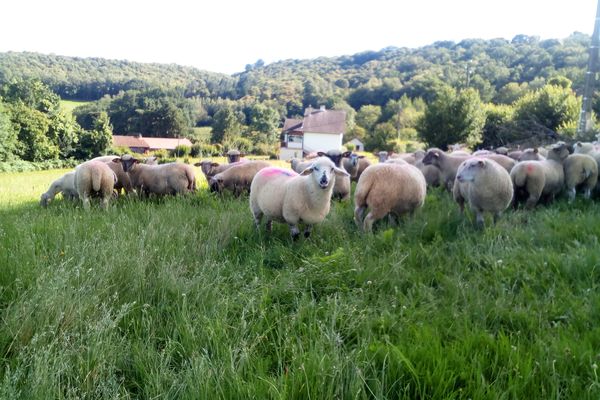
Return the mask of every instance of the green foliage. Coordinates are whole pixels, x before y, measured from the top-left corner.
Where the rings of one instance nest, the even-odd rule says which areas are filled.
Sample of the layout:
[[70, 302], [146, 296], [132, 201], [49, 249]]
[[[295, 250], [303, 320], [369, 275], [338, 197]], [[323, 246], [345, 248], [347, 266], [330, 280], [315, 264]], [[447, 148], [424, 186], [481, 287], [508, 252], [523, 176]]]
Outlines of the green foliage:
[[18, 144], [18, 139], [16, 130], [15, 130], [11, 121], [11, 115], [9, 109], [0, 101], [0, 162], [10, 161], [16, 156]]
[[59, 158], [60, 152], [59, 146], [51, 141], [47, 134], [50, 122], [46, 115], [38, 110], [27, 107], [25, 104], [19, 102], [10, 105], [11, 120], [18, 133], [18, 140], [17, 153], [23, 160], [36, 162]]
[[96, 117], [91, 130], [83, 131], [80, 136], [79, 146], [76, 151], [77, 158], [84, 159], [88, 159], [105, 154], [112, 144], [112, 129], [108, 115], [104, 112], [100, 112]]
[[171, 155], [174, 157], [186, 157], [190, 155], [191, 153], [192, 148], [191, 146], [183, 145], [179, 145], [172, 151]]
[[485, 124], [483, 128], [482, 146], [486, 148], [491, 147], [498, 147], [503, 145], [510, 141], [515, 139], [514, 136], [510, 137], [506, 136], [506, 132], [512, 125], [514, 111], [513, 107], [505, 104], [496, 105], [490, 104], [486, 104], [485, 108], [486, 116]]
[[577, 120], [581, 106], [581, 101], [570, 88], [549, 84], [533, 92], [527, 94], [515, 102], [514, 106], [515, 110], [515, 119], [520, 120], [526, 120], [531, 119], [551, 130], [556, 131], [561, 127], [569, 124]]
[[365, 149], [370, 151], [381, 150], [393, 150], [393, 141], [398, 138], [398, 133], [395, 127], [389, 122], [385, 122], [376, 125], [373, 130], [373, 133], [367, 136], [365, 143]]
[[33, 80], [19, 80], [0, 86], [0, 95], [7, 103], [15, 103], [19, 102], [30, 108], [34, 109], [43, 113], [58, 111], [60, 104], [60, 99], [58, 95], [53, 92], [50, 88], [39, 80], [35, 79]]
[[429, 146], [445, 148], [448, 144], [463, 143], [469, 146], [473, 146], [481, 142], [482, 129], [485, 123], [485, 112], [483, 108], [477, 91], [473, 89], [468, 89], [457, 91], [451, 88], [447, 87], [439, 93], [438, 98], [428, 106], [420, 121], [418, 129], [421, 139], [426, 142]]
[[223, 141], [223, 149], [225, 152], [231, 150], [238, 150], [244, 154], [250, 154], [253, 150], [254, 146], [251, 140], [247, 138], [241, 137], [236, 137], [228, 139]]
[[379, 121], [382, 116], [382, 110], [380, 106], [374, 105], [363, 105], [358, 111], [356, 117], [356, 123], [367, 131], [372, 131], [375, 127], [375, 126]]
[[57, 144], [59, 148], [59, 154], [61, 158], [68, 158], [73, 154], [79, 140], [79, 134], [81, 130], [80, 126], [76, 122], [73, 116], [61, 110], [58, 110], [49, 116], [50, 120], [47, 135], [53, 143]]
[[214, 116], [214, 120], [211, 135], [211, 143], [219, 143], [231, 140], [240, 135], [241, 131], [241, 124], [239, 115], [237, 115], [233, 109], [228, 107], [224, 107], [217, 112]]

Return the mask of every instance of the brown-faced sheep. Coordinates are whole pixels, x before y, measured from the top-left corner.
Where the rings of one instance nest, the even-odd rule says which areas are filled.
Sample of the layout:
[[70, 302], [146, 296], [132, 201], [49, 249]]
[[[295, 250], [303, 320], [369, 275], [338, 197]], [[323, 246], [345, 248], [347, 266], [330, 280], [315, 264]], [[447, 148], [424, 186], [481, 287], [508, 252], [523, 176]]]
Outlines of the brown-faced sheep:
[[525, 206], [532, 209], [541, 200], [552, 200], [563, 189], [564, 183], [564, 174], [563, 163], [569, 154], [567, 146], [560, 144], [552, 146], [548, 154], [548, 158], [544, 160], [535, 161], [524, 161], [517, 163], [510, 173], [514, 188], [514, 203], [515, 207], [524, 199], [526, 199]]
[[434, 165], [441, 171], [441, 185], [449, 191], [451, 191], [453, 186], [457, 171], [461, 163], [470, 157], [470, 155], [456, 155], [448, 154], [437, 148], [433, 148], [428, 150], [422, 161], [424, 165]]
[[462, 214], [464, 210], [465, 201], [476, 214], [476, 221], [479, 227], [484, 227], [484, 212], [492, 212], [495, 222], [504, 210], [509, 207], [513, 197], [513, 185], [509, 174], [504, 167], [491, 159], [480, 157], [475, 157], [464, 161], [460, 166], [457, 173], [453, 189], [453, 195], [454, 199], [459, 205]]
[[313, 225], [322, 222], [329, 212], [334, 183], [336, 177], [348, 177], [348, 173], [335, 166], [331, 160], [325, 157], [316, 158], [300, 175], [290, 170], [272, 167], [263, 169], [257, 173], [251, 185], [250, 194], [250, 206], [257, 228], [259, 228], [263, 215], [266, 219], [266, 230], [271, 231], [272, 221], [286, 222], [290, 227], [290, 232], [293, 239], [298, 239], [300, 232], [297, 224], [305, 223], [304, 237], [309, 237]]
[[116, 180], [116, 176], [106, 163], [99, 161], [88, 161], [78, 165], [75, 169], [75, 174], [74, 179], [75, 185], [79, 198], [82, 200], [84, 209], [90, 209], [90, 198], [93, 196], [101, 196], [102, 208], [108, 209], [109, 201], [113, 194], [114, 187]]
[[137, 190], [138, 194], [151, 195], [149, 194], [162, 195], [171, 195], [188, 193], [196, 190], [195, 174], [194, 169], [190, 165], [179, 163], [171, 163], [156, 165], [151, 165], [141, 164], [140, 161], [129, 155], [124, 155], [119, 158], [112, 159], [114, 163], [121, 163], [123, 169], [129, 176], [133, 188]]
[[265, 161], [252, 160], [237, 164], [220, 173], [213, 176], [210, 181], [211, 190], [221, 193], [226, 189], [233, 192], [237, 196], [250, 189], [251, 182], [258, 171], [271, 166], [271, 164]]
[[[370, 232], [374, 222], [391, 213], [397, 217], [414, 211], [423, 205], [426, 194], [426, 184], [424, 176], [420, 170], [402, 160], [388, 160], [389, 162], [377, 164], [370, 167], [362, 174], [357, 184], [354, 197], [355, 203], [355, 223], [366, 232]], [[363, 215], [368, 208], [369, 212], [363, 221]]]
[[[338, 199], [342, 201], [350, 199], [351, 185], [351, 181], [349, 176], [338, 176], [335, 180], [332, 197]], [[344, 157], [349, 157], [353, 153], [349, 151], [342, 152], [338, 150], [330, 150], [326, 152], [318, 152], [319, 157], [327, 157], [333, 162], [336, 167], [341, 169], [341, 162]]]

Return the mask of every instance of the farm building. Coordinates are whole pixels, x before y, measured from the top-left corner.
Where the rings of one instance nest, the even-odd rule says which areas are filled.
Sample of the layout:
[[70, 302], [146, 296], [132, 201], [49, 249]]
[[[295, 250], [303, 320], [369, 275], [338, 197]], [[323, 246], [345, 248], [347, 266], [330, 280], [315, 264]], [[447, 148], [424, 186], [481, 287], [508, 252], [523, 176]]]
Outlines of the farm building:
[[173, 150], [178, 146], [184, 145], [185, 146], [193, 146], [190, 140], [186, 138], [169, 138], [147, 137], [142, 137], [142, 135], [131, 136], [119, 135], [113, 135], [113, 146], [118, 147], [128, 147], [132, 151], [138, 153], [146, 153], [152, 151], [164, 149], [167, 150]]
[[306, 110], [302, 119], [286, 119], [284, 124], [280, 149], [280, 159], [284, 160], [288, 160], [294, 157], [300, 158], [311, 152], [320, 151], [325, 151], [341, 148], [345, 130], [346, 112], [341, 110], [326, 110], [325, 106], [322, 106], [318, 109], [314, 109], [309, 106]]
[[364, 151], [364, 145], [362, 141], [357, 138], [354, 138], [347, 143], [349, 143], [354, 145], [354, 150], [357, 151]]

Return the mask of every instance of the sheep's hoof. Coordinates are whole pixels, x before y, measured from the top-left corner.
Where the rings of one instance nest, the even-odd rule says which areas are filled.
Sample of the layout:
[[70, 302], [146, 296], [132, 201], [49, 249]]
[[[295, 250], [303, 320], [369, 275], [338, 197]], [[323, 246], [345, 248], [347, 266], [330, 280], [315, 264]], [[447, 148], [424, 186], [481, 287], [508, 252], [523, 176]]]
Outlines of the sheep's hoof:
[[304, 233], [304, 237], [307, 238], [310, 236], [311, 232], [309, 231], [305, 231]]
[[300, 236], [300, 233], [298, 232], [296, 233], [292, 233], [292, 239], [294, 242], [298, 240]]

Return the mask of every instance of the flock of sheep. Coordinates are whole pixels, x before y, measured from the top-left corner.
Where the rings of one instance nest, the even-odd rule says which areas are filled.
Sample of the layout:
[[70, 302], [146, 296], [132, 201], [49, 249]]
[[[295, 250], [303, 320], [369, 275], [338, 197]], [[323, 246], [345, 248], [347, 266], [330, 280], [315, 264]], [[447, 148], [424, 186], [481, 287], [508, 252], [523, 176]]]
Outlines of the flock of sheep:
[[[494, 151], [482, 150], [471, 153], [460, 149], [448, 153], [436, 148], [404, 154], [379, 153], [379, 163], [373, 164], [365, 158], [354, 153], [335, 150], [313, 154], [304, 160], [291, 159], [291, 169], [274, 167], [266, 161], [240, 159], [240, 152], [228, 152], [229, 164], [220, 164], [207, 160], [196, 164], [204, 173], [211, 191], [220, 192], [227, 189], [237, 195], [250, 191], [250, 209], [258, 228], [264, 217], [269, 232], [273, 221], [288, 223], [293, 239], [300, 236], [300, 224], [304, 225], [304, 236], [309, 237], [313, 225], [322, 222], [329, 213], [332, 197], [343, 201], [350, 198], [352, 180], [357, 182], [354, 197], [354, 218], [357, 225], [366, 232], [371, 231], [374, 223], [385, 216], [396, 217], [412, 213], [424, 204], [427, 186], [441, 186], [451, 191], [462, 212], [466, 203], [475, 213], [478, 226], [484, 226], [484, 213], [491, 213], [495, 221], [510, 205], [525, 202], [526, 208], [532, 208], [542, 201], [549, 201], [565, 189], [571, 202], [579, 189], [587, 199], [595, 192], [600, 192], [598, 181], [598, 163], [600, 159], [600, 149], [595, 144], [578, 142], [572, 146], [559, 142], [547, 147], [511, 151], [502, 147]], [[196, 191], [195, 169], [190, 165], [179, 163], [159, 164], [152, 158], [141, 161], [130, 155], [99, 157], [83, 163], [53, 182], [47, 192], [42, 194], [40, 204], [46, 207], [59, 192], [67, 199], [81, 199], [84, 208], [89, 209], [91, 196], [101, 197], [102, 208], [107, 208], [112, 197], [124, 190], [126, 194], [151, 195], [182, 194]]]

